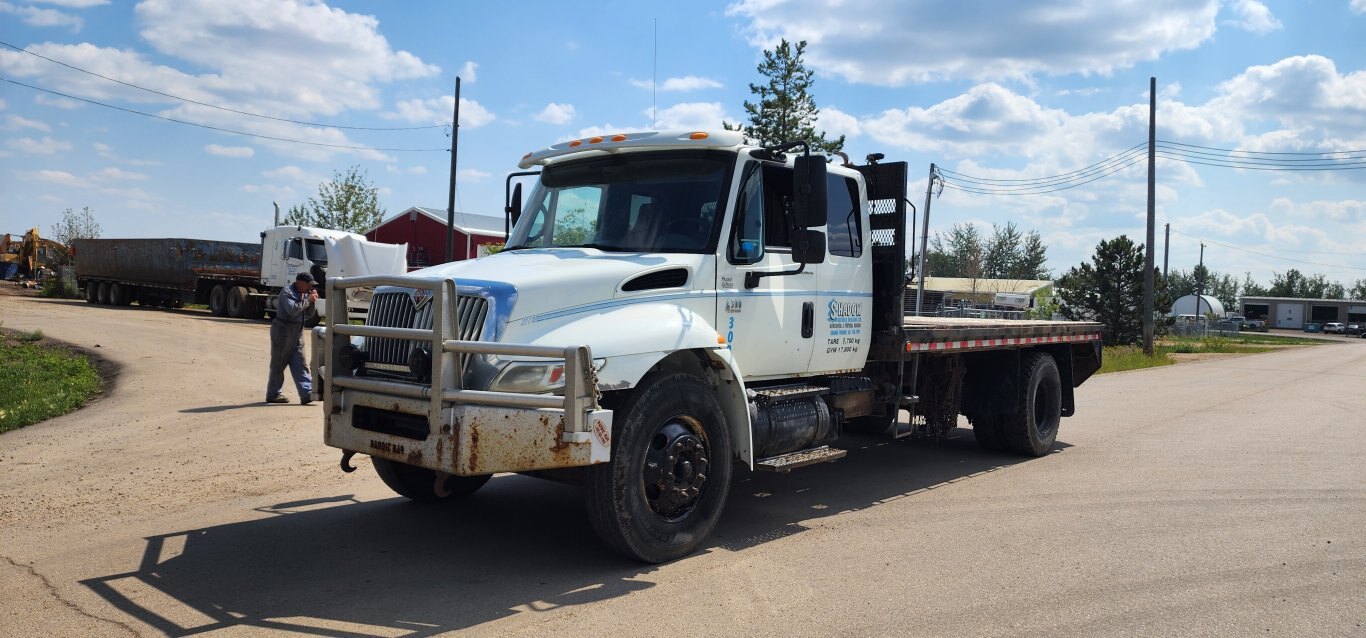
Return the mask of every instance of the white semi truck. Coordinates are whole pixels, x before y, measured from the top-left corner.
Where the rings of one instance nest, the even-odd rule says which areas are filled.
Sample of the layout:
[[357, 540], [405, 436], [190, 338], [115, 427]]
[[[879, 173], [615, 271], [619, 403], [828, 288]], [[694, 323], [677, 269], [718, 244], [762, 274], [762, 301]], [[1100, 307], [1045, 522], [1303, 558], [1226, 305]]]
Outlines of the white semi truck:
[[1061, 417], [1074, 412], [1073, 390], [1101, 366], [1101, 324], [906, 316], [906, 163], [828, 164], [826, 157], [790, 152], [803, 142], [768, 148], [749, 146], [737, 132], [638, 132], [574, 140], [525, 155], [519, 166], [540, 171], [524, 208], [520, 184], [507, 198], [513, 229], [506, 248], [496, 255], [395, 276], [329, 279], [331, 304], [349, 287], [376, 286], [371, 312], [364, 326], [329, 321], [312, 332], [326, 443], [343, 450], [343, 470], [355, 453], [369, 454], [381, 479], [395, 492], [418, 501], [467, 497], [497, 472], [527, 473], [581, 484], [593, 526], [605, 543], [628, 556], [655, 563], [683, 557], [703, 543], [721, 516], [735, 466], [779, 472], [844, 456], [839, 439], [846, 431], [941, 438], [966, 414], [982, 447], [1039, 456], [1053, 448]]

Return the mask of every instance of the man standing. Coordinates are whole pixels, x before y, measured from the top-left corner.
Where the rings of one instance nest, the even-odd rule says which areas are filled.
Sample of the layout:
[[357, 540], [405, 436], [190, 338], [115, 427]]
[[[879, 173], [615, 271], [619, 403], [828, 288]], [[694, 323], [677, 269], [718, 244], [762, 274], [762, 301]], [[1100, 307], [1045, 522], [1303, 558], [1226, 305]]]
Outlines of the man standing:
[[267, 403], [290, 403], [289, 399], [282, 393], [284, 368], [289, 367], [302, 404], [307, 405], [311, 403], [311, 377], [304, 357], [302, 333], [304, 321], [314, 310], [318, 295], [314, 288], [314, 279], [308, 272], [300, 272], [293, 283], [282, 290], [277, 299], [276, 312], [270, 327], [271, 346], [270, 353], [270, 367], [266, 397]]

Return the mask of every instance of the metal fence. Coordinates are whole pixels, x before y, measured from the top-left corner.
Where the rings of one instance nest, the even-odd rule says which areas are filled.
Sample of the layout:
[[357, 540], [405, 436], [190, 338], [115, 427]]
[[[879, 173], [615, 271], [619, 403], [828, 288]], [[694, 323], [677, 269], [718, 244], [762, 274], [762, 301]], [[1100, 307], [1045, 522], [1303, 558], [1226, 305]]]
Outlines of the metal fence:
[[1240, 322], [1232, 321], [1220, 321], [1212, 323], [1188, 321], [1177, 321], [1168, 327], [1169, 334], [1175, 336], [1201, 338], [1217, 336], [1222, 337], [1235, 337], [1239, 335]]

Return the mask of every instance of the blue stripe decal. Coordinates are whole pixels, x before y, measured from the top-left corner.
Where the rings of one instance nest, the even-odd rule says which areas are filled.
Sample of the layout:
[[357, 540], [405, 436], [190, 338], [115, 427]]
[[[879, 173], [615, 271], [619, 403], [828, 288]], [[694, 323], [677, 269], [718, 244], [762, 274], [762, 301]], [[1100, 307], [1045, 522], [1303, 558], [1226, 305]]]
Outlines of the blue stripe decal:
[[771, 291], [711, 290], [696, 290], [666, 293], [623, 299], [605, 300], [543, 313], [518, 320], [521, 326], [566, 316], [637, 304], [695, 298], [706, 299], [726, 297], [791, 297], [800, 296], [831, 297], [860, 297], [871, 298], [874, 293], [848, 290], [842, 291], [803, 291], [793, 290]]

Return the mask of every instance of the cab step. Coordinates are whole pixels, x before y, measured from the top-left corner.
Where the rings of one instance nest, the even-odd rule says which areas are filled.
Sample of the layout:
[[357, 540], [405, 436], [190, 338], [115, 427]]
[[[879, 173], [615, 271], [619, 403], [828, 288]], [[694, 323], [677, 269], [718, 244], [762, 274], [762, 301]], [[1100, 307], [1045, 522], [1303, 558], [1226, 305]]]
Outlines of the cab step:
[[833, 461], [847, 456], [847, 450], [822, 446], [817, 447], [763, 459], [756, 462], [755, 467], [759, 470], [787, 473], [794, 469], [818, 463]]
[[830, 393], [830, 387], [807, 385], [786, 385], [755, 389], [749, 389], [750, 398], [761, 405], [804, 398], [812, 396], [820, 396]]

